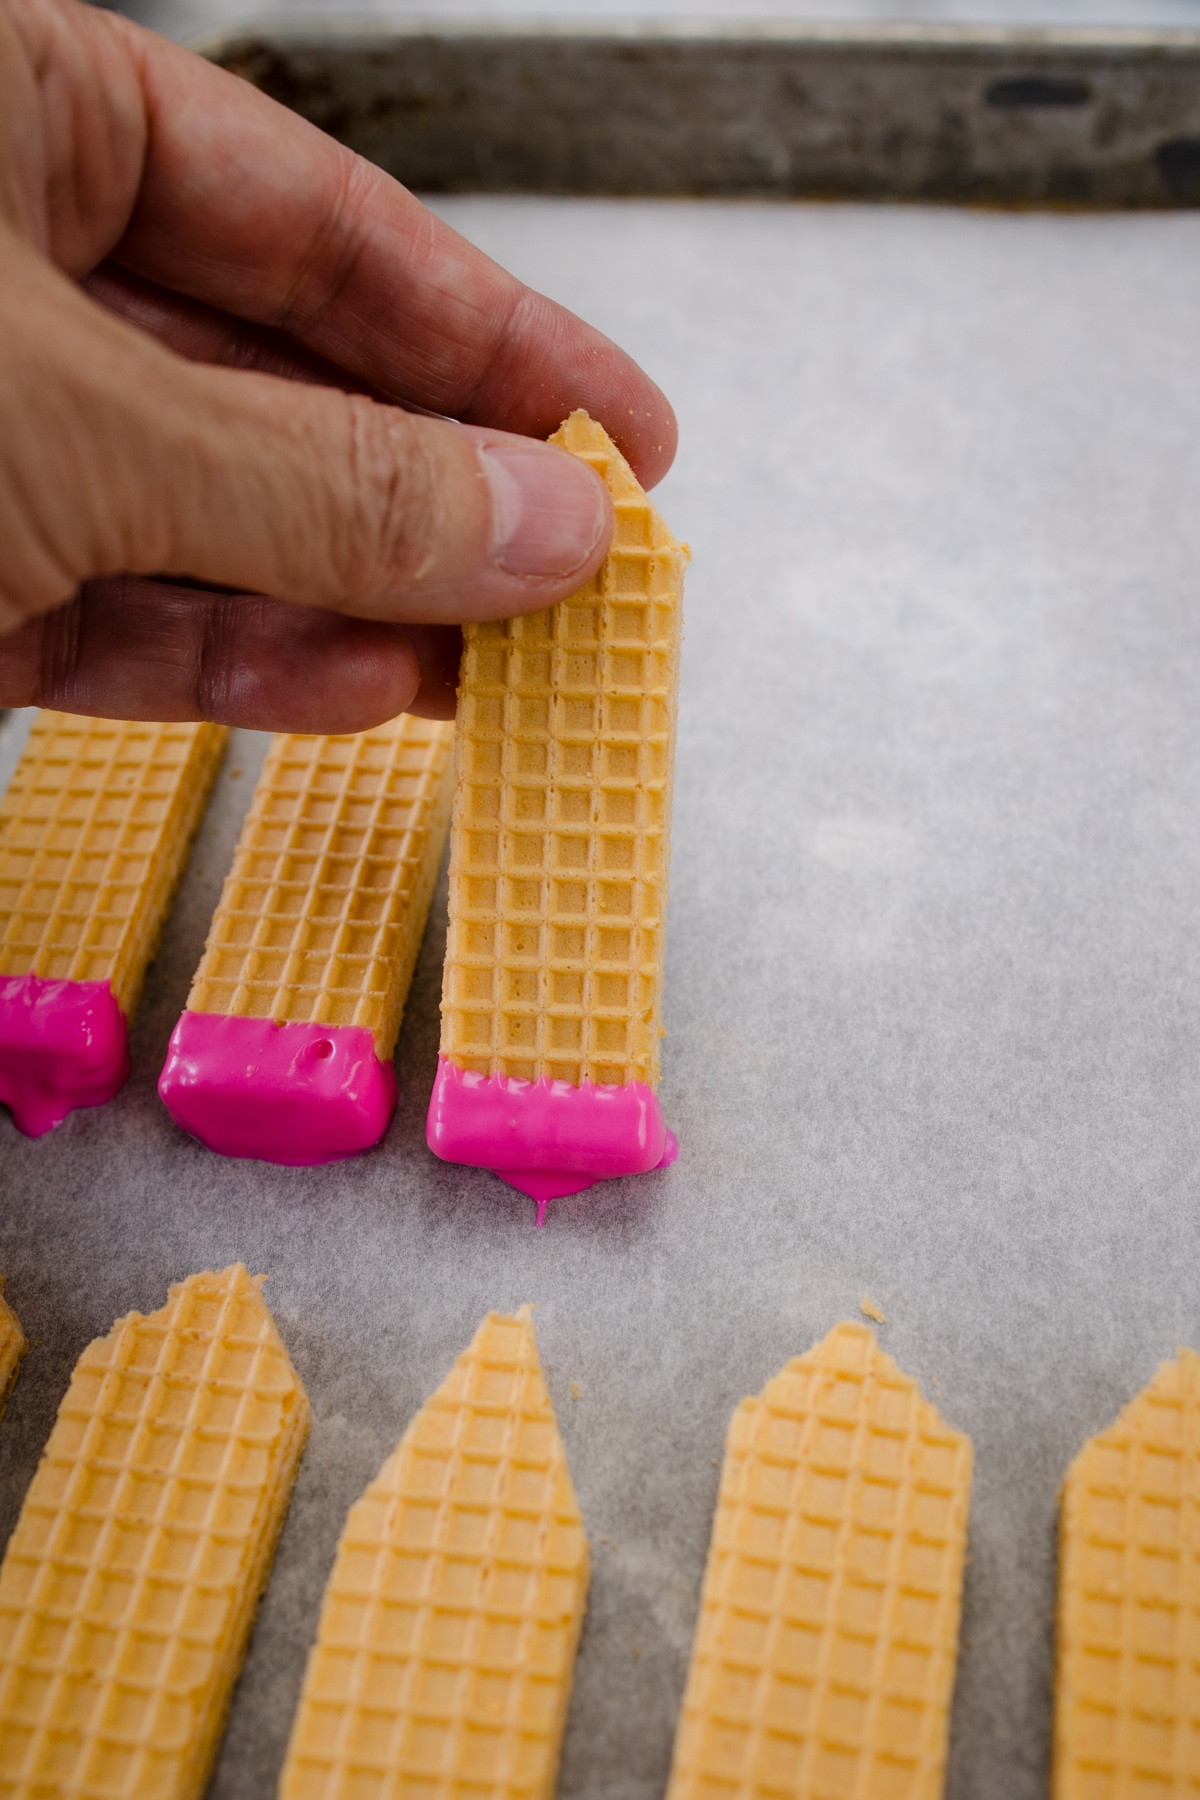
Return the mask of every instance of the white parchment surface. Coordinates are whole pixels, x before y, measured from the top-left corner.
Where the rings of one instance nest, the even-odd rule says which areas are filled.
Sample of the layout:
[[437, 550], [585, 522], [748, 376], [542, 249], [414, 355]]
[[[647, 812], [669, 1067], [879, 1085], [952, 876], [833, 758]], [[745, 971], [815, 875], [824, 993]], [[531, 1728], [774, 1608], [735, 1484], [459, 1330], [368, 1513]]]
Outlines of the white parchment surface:
[[125, 1309], [160, 1306], [170, 1280], [238, 1258], [271, 1275], [266, 1293], [313, 1403], [314, 1429], [211, 1791], [211, 1800], [260, 1800], [271, 1792], [342, 1516], [488, 1309], [529, 1301], [593, 1545], [594, 1574], [559, 1789], [563, 1800], [658, 1800], [664, 1787], [730, 1408], [869, 1294], [887, 1313], [881, 1341], [975, 1440], [977, 1473], [949, 1789], [952, 1800], [1034, 1800], [1046, 1791], [1057, 1487], [1068, 1460], [1200, 1323], [1200, 215], [1085, 217], [754, 204], [462, 200], [439, 209], [485, 248], [628, 344], [677, 402], [683, 449], [659, 500], [673, 530], [691, 542], [669, 937], [663, 1103], [683, 1148], [675, 1168], [559, 1201], [538, 1233], [532, 1204], [487, 1174], [440, 1165], [425, 1150], [422, 1122], [435, 1062], [444, 891], [435, 906], [398, 1051], [399, 1113], [382, 1146], [357, 1162], [307, 1172], [221, 1160], [182, 1137], [154, 1088], [266, 740], [237, 734], [135, 1023], [133, 1078], [119, 1099], [30, 1144], [0, 1117], [0, 1272], [34, 1345], [0, 1431], [0, 1532], [9, 1530], [77, 1352]]

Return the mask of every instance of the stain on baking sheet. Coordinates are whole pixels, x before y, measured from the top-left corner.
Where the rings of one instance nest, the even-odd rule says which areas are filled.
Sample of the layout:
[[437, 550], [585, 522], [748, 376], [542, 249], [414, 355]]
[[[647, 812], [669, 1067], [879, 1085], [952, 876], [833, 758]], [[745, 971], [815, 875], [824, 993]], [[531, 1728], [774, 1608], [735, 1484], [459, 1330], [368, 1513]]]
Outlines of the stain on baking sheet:
[[1073, 77], [1026, 74], [1000, 78], [990, 83], [985, 94], [986, 103], [993, 108], [1008, 109], [1062, 107], [1078, 107], [1088, 104], [1094, 95], [1088, 81]]

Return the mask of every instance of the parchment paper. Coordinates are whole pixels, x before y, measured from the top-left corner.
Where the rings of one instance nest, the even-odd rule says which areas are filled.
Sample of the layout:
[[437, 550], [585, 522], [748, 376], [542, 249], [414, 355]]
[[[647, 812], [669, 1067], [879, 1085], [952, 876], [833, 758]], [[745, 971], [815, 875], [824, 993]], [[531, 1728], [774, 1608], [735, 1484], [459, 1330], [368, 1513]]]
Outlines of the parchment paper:
[[175, 1131], [153, 1090], [266, 741], [237, 734], [133, 1031], [134, 1077], [119, 1099], [30, 1144], [0, 1118], [0, 1268], [34, 1345], [0, 1431], [0, 1530], [8, 1531], [78, 1351], [125, 1309], [158, 1307], [171, 1279], [237, 1258], [271, 1274], [267, 1294], [314, 1405], [314, 1429], [211, 1791], [212, 1800], [258, 1800], [272, 1791], [327, 1570], [344, 1513], [488, 1308], [536, 1301], [540, 1343], [595, 1555], [560, 1787], [561, 1800], [657, 1800], [664, 1787], [730, 1408], [869, 1294], [888, 1314], [881, 1341], [975, 1440], [978, 1466], [948, 1793], [956, 1800], [1034, 1800], [1047, 1784], [1056, 1489], [1068, 1460], [1182, 1342], [1200, 1340], [1200, 743], [1196, 740], [1200, 675], [1200, 217], [1019, 216], [821, 207], [504, 201], [446, 203], [440, 210], [489, 250], [623, 340], [676, 399], [684, 447], [659, 501], [674, 530], [692, 540], [670, 920], [663, 1103], [683, 1145], [675, 1169], [559, 1201], [538, 1233], [532, 1204], [489, 1175], [438, 1164], [424, 1148], [423, 1118], [435, 1061], [444, 892], [435, 905], [398, 1052], [399, 1113], [382, 1147], [357, 1162], [302, 1173], [213, 1157]]

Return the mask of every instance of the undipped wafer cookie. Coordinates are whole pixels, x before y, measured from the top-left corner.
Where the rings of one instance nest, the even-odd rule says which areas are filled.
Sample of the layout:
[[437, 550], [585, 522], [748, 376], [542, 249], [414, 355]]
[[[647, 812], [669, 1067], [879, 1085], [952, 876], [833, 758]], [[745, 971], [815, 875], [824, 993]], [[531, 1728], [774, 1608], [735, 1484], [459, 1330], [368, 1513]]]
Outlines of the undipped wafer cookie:
[[0, 1569], [0, 1797], [9, 1800], [194, 1800], [204, 1789], [308, 1429], [308, 1402], [260, 1293], [261, 1282], [237, 1264], [221, 1273], [198, 1274], [171, 1289], [167, 1305], [148, 1317], [132, 1312], [82, 1353]]
[[280, 1787], [281, 1800], [456, 1800], [551, 1800], [588, 1580], [588, 1547], [557, 1426], [542, 1376], [531, 1321], [525, 1308], [515, 1318], [491, 1314], [348, 1517], [326, 1593]]
[[294, 1165], [322, 1163], [367, 1148], [384, 1133], [396, 1101], [392, 1057], [450, 820], [452, 725], [406, 715], [357, 736], [277, 736], [268, 753], [184, 1012], [173, 1035], [158, 1089], [175, 1121], [215, 1151]]
[[42, 1136], [76, 1107], [100, 1104], [114, 1096], [128, 1075], [127, 1028], [227, 736], [225, 728], [207, 724], [125, 723], [42, 711], [0, 808], [0, 1097], [26, 1135]]
[[28, 1344], [16, 1314], [3, 1296], [4, 1281], [0, 1276], [0, 1419], [3, 1415], [8, 1396], [16, 1380], [21, 1360], [28, 1348]]
[[1200, 1357], [1187, 1348], [1165, 1364], [1111, 1425], [1086, 1442], [1069, 1469], [1061, 1496], [1053, 1800], [1182, 1800], [1200, 1790]]
[[685, 549], [673, 538], [605, 430], [579, 411], [550, 440], [591, 463], [611, 489], [616, 521], [611, 550], [597, 575], [575, 595], [542, 613], [466, 626], [461, 676], [441, 1056], [428, 1118], [428, 1142], [439, 1157], [492, 1169], [540, 1203], [585, 1188], [600, 1178], [647, 1171], [676, 1155], [657, 1097], [670, 816]]
[[941, 1795], [955, 1666], [972, 1457], [969, 1439], [948, 1427], [862, 1323], [839, 1324], [814, 1349], [788, 1363], [758, 1396], [742, 1401], [731, 1422], [694, 1647], [667, 1800], [934, 1800]]

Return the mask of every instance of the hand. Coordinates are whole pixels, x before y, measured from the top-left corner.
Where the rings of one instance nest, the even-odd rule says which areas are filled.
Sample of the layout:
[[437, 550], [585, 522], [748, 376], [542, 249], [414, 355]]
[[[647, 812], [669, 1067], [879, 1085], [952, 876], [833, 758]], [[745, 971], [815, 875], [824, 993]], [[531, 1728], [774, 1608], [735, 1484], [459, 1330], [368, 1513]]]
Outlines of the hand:
[[203, 718], [263, 728], [321, 732], [361, 730], [405, 709], [452, 715], [460, 622], [534, 611], [574, 591], [600, 564], [612, 532], [609, 497], [587, 466], [538, 440], [580, 405], [606, 424], [647, 485], [664, 474], [674, 454], [675, 420], [662, 394], [611, 341], [511, 277], [428, 212], [402, 186], [248, 85], [124, 19], [70, 0], [0, 0], [0, 703], [133, 718]]

